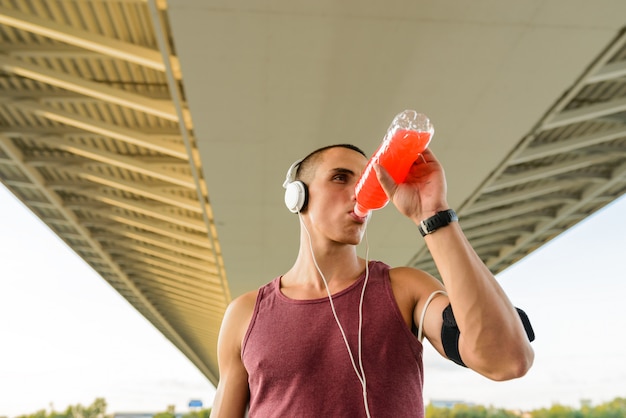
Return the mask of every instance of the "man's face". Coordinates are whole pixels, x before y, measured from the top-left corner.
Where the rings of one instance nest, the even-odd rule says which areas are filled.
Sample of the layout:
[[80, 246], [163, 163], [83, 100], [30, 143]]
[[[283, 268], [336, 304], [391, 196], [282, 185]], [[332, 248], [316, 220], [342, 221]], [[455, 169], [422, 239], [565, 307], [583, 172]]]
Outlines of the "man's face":
[[367, 162], [366, 158], [358, 152], [346, 148], [336, 147], [324, 151], [315, 169], [313, 177], [308, 183], [309, 199], [306, 214], [313, 229], [335, 242], [355, 245], [360, 242], [365, 228], [365, 220], [355, 215], [353, 211], [356, 200], [354, 191], [356, 183]]

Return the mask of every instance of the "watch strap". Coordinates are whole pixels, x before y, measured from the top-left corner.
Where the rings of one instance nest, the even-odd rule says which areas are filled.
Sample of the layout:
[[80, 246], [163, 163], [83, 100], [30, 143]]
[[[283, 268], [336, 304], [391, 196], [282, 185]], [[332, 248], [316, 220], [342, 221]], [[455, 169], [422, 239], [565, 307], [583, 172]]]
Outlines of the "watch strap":
[[450, 223], [458, 221], [458, 217], [455, 211], [451, 209], [438, 212], [433, 216], [423, 220], [419, 223], [418, 228], [422, 236], [425, 236], [434, 232], [438, 229], [445, 226], [449, 225]]

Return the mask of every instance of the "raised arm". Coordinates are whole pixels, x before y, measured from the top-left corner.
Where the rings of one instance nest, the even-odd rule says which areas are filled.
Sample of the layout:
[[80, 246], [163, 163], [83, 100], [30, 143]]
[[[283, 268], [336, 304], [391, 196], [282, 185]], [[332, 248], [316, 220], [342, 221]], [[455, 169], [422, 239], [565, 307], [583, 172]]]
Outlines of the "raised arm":
[[211, 418], [236, 417], [244, 417], [249, 401], [248, 375], [241, 358], [241, 349], [242, 341], [251, 318], [256, 298], [256, 291], [241, 296], [233, 301], [227, 308], [220, 330], [218, 342], [218, 361], [220, 377], [211, 413]]
[[461, 359], [468, 367], [493, 380], [505, 380], [523, 376], [531, 366], [534, 355], [519, 315], [492, 274], [475, 253], [462, 232], [457, 222], [424, 237], [443, 280], [459, 331], [458, 349]]
[[[466, 238], [458, 222], [453, 222], [424, 237], [444, 284], [460, 334], [458, 341], [458, 350], [464, 364], [479, 373], [494, 380], [505, 380], [519, 377], [525, 374], [533, 362], [534, 354], [518, 313], [492, 274], [475, 252]], [[397, 185], [382, 167], [377, 167], [380, 182], [400, 212], [411, 219], [418, 227], [421, 221], [449, 208], [446, 197], [446, 187], [444, 171], [432, 152], [427, 150], [413, 167], [406, 181]], [[441, 316], [445, 307], [441, 299], [429, 309], [424, 326], [426, 336], [441, 353]]]

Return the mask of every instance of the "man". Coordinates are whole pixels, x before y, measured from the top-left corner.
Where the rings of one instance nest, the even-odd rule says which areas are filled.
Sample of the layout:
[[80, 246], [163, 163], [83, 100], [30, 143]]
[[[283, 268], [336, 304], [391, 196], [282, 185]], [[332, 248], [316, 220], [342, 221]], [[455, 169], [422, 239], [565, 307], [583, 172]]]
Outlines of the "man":
[[413, 166], [405, 182], [397, 185], [383, 167], [375, 166], [378, 179], [398, 211], [413, 221], [422, 233], [442, 278], [443, 284], [423, 271], [406, 267], [390, 268], [381, 262], [369, 262], [357, 256], [356, 246], [362, 239], [367, 221], [354, 213], [356, 183], [367, 162], [365, 154], [354, 146], [341, 144], [316, 150], [293, 166], [299, 196], [291, 210], [299, 214], [301, 234], [299, 252], [291, 269], [261, 289], [240, 296], [229, 305], [223, 321], [218, 344], [220, 379], [213, 408], [212, 417], [243, 417], [249, 405], [250, 416], [311, 417], [410, 416], [423, 417], [422, 384], [422, 344], [412, 331], [425, 336], [439, 353], [493, 380], [506, 380], [523, 376], [531, 366], [534, 356], [521, 314], [514, 308], [493, 276], [469, 244], [447, 203], [444, 171], [433, 153], [427, 150]]

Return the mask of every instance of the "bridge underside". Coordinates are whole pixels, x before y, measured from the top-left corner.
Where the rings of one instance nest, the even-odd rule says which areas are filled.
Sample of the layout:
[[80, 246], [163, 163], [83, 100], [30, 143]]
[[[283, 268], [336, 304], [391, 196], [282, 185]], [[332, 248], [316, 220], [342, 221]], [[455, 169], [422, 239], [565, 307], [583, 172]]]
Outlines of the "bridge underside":
[[[223, 312], [231, 298], [256, 287], [288, 268], [296, 246], [296, 220], [283, 208], [281, 182], [290, 163], [315, 147], [335, 142], [353, 142], [373, 152], [394, 113], [413, 107], [430, 115], [437, 131], [431, 147], [445, 164], [450, 186], [450, 202], [458, 211], [463, 228], [482, 259], [496, 274], [617, 198], [626, 191], [626, 36], [623, 30], [626, 2], [610, 1], [589, 2], [574, 10], [568, 1], [530, 1], [512, 6], [487, 1], [465, 2], [405, 2], [319, 2], [312, 4], [237, 2], [141, 0], [0, 0], [0, 181], [188, 357], [214, 384], [218, 380], [216, 341]], [[386, 208], [375, 215], [368, 234], [375, 257], [396, 264], [405, 264], [436, 273], [428, 252], [405, 221]]]

